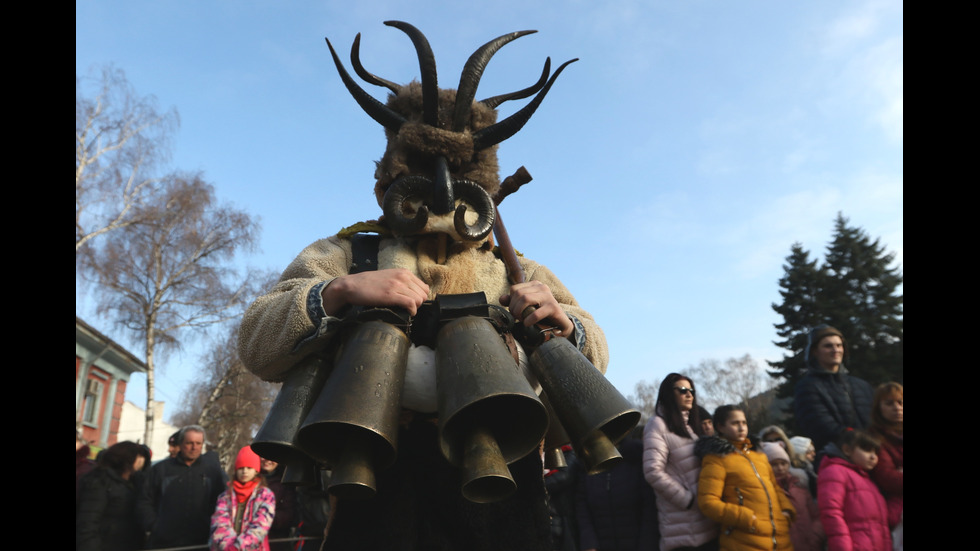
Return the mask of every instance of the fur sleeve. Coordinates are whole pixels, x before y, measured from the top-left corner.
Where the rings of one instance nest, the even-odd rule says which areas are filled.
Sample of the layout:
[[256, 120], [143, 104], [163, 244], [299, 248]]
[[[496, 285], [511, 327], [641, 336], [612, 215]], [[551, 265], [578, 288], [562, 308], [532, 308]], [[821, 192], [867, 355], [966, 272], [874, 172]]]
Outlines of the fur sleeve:
[[309, 352], [311, 343], [307, 342], [297, 351], [297, 345], [313, 336], [314, 341], [329, 337], [328, 333], [319, 334], [307, 311], [307, 297], [312, 287], [321, 282], [328, 282], [339, 276], [347, 274], [351, 259], [350, 241], [335, 236], [317, 241], [302, 251], [283, 273], [278, 283], [271, 291], [257, 299], [246, 312], [241, 325], [239, 337], [239, 353], [245, 367], [266, 381], [281, 381], [286, 372]]
[[572, 294], [558, 278], [554, 273], [547, 268], [527, 259], [521, 258], [528, 281], [538, 281], [547, 285], [555, 298], [567, 313], [575, 316], [581, 323], [585, 330], [585, 343], [582, 352], [600, 372], [605, 373], [609, 360], [609, 353], [604, 333], [591, 315], [580, 306]]

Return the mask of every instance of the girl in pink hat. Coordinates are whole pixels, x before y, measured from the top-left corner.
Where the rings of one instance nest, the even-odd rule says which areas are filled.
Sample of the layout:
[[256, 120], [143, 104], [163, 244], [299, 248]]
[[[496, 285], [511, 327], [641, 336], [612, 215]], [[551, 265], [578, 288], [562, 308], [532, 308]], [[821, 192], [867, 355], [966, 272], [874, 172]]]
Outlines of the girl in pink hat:
[[274, 519], [276, 501], [274, 493], [265, 486], [264, 479], [260, 473], [261, 461], [259, 457], [249, 446], [244, 446], [239, 452], [236, 458], [234, 475], [228, 489], [219, 496], [216, 507], [211, 519], [211, 532], [209, 546], [212, 551], [269, 551], [268, 532]]

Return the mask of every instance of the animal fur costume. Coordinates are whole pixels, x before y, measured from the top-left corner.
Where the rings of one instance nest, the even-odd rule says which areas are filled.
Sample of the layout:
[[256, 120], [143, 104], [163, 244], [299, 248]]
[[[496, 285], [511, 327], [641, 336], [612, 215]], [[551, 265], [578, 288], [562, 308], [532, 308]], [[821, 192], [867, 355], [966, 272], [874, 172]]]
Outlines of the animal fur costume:
[[[527, 32], [507, 34], [483, 46], [482, 62], [475, 53], [465, 71], [458, 90], [435, 90], [435, 68], [426, 41], [416, 29], [401, 22], [387, 22], [412, 36], [422, 65], [431, 60], [431, 75], [423, 69], [422, 82], [400, 87], [366, 72], [355, 57], [360, 37], [355, 41], [351, 59], [361, 78], [393, 91], [386, 105], [381, 105], [353, 83], [330, 45], [340, 75], [360, 106], [385, 127], [389, 146], [377, 167], [375, 192], [386, 215], [378, 222], [360, 225], [382, 234], [376, 268], [405, 268], [430, 286], [430, 300], [438, 295], [483, 291], [492, 305], [510, 289], [507, 270], [493, 246], [480, 204], [500, 188], [495, 145], [517, 131], [532, 114], [564, 65], [544, 84], [551, 64], [546, 64], [541, 81], [528, 89], [478, 102], [471, 101], [483, 66], [496, 49]], [[434, 408], [435, 380], [425, 370], [425, 352], [412, 347], [403, 395], [404, 421], [399, 431], [397, 459], [392, 467], [377, 472], [377, 496], [367, 501], [342, 500], [337, 505], [325, 549], [551, 549], [550, 526], [540, 455], [535, 451], [509, 465], [518, 492], [497, 503], [477, 504], [461, 497], [458, 471], [440, 454]], [[289, 265], [273, 290], [256, 300], [244, 317], [240, 332], [240, 355], [246, 367], [267, 381], [280, 381], [309, 353], [328, 347], [344, 320], [324, 313], [320, 291], [335, 278], [348, 274], [354, 259], [349, 235], [356, 229], [314, 242]], [[519, 260], [527, 279], [545, 283], [576, 327], [570, 339], [602, 373], [609, 360], [603, 332], [556, 276], [546, 268], [523, 257]], [[431, 187], [438, 187], [440, 167], [447, 167], [453, 186], [462, 181], [447, 213], [428, 205], [439, 197], [390, 202], [391, 188], [435, 174]], [[503, 101], [526, 97], [541, 91], [526, 107], [498, 124], [494, 107]], [[467, 110], [456, 105], [458, 96], [472, 106]], [[415, 224], [427, 216], [424, 225]]]

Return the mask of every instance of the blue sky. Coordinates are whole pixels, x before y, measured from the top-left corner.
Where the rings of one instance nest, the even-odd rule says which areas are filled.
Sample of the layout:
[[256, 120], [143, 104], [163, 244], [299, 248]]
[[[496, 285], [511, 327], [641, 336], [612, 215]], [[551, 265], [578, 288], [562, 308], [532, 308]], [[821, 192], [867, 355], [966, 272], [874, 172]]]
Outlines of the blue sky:
[[[782, 264], [794, 241], [821, 257], [839, 211], [903, 259], [903, 4], [898, 1], [757, 2], [687, 1], [497, 1], [481, 12], [471, 2], [309, 2], [164, 0], [158, 2], [76, 1], [76, 75], [109, 62], [123, 70], [139, 94], [155, 94], [161, 108], [176, 107], [182, 120], [174, 142], [173, 168], [203, 171], [222, 199], [261, 217], [261, 250], [247, 262], [279, 271], [306, 245], [343, 227], [381, 214], [372, 194], [373, 163], [385, 150], [382, 128], [361, 111], [340, 82], [323, 38], [329, 37], [350, 71], [348, 52], [356, 33], [362, 33], [361, 58], [367, 70], [401, 84], [418, 77], [418, 63], [408, 37], [382, 21], [407, 20], [426, 34], [435, 54], [442, 87], [455, 88], [465, 58], [487, 40], [515, 30], [538, 29], [502, 49], [488, 65], [477, 99], [523, 88], [536, 80], [548, 55], [554, 66], [575, 57], [524, 129], [499, 147], [502, 176], [525, 165], [535, 180], [502, 203], [501, 212], [517, 250], [553, 269], [603, 327], [612, 352], [608, 378], [626, 395], [638, 381], [662, 377], [707, 359], [751, 355], [760, 361], [780, 359], [773, 328]], [[200, 365], [196, 346], [168, 357], [158, 378], [158, 395], [170, 416]], [[76, 313], [125, 345], [132, 342], [94, 314], [89, 297], [77, 297]], [[134, 377], [126, 398], [143, 405], [145, 378]], [[502, 104], [501, 117], [517, 111], [527, 100]], [[380, 100], [386, 90], [364, 84]]]

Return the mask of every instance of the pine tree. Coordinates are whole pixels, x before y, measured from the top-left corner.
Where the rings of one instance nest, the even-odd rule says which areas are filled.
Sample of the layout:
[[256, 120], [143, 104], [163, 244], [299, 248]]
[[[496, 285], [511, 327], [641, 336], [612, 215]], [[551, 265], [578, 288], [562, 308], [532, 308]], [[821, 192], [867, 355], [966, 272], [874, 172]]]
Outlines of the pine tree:
[[893, 266], [895, 255], [887, 252], [878, 239], [872, 240], [862, 228], [848, 226], [848, 218], [839, 213], [835, 223], [833, 238], [828, 246], [824, 263], [820, 267], [798, 243], [794, 244], [784, 266], [785, 274], [779, 281], [782, 304], [772, 304], [773, 309], [783, 317], [783, 322], [775, 325], [777, 335], [782, 339], [773, 343], [788, 351], [781, 361], [769, 362], [771, 376], [785, 378], [782, 395], [791, 394], [793, 387], [805, 368], [805, 347], [809, 330], [820, 322], [839, 328], [847, 340], [845, 363], [849, 371], [874, 385], [891, 380], [903, 382], [903, 295], [899, 292], [904, 280], [899, 267]]
[[847, 353], [845, 363], [850, 371], [874, 384], [891, 380], [903, 382], [903, 295], [898, 292], [904, 281], [899, 269], [893, 266], [895, 255], [887, 252], [878, 239], [872, 240], [862, 228], [847, 226], [848, 220], [839, 214], [835, 222], [835, 235], [827, 250], [824, 268], [827, 273], [827, 286], [823, 291], [823, 302], [835, 318], [826, 321], [841, 330], [847, 340]]
[[791, 388], [805, 368], [804, 350], [807, 342], [807, 330], [823, 322], [819, 305], [819, 297], [827, 276], [826, 271], [818, 268], [816, 260], [810, 260], [809, 254], [798, 241], [792, 245], [791, 252], [783, 266], [785, 273], [779, 281], [780, 293], [784, 302], [780, 304], [772, 303], [772, 308], [783, 317], [784, 322], [775, 324], [777, 334], [782, 340], [773, 343], [791, 352], [790, 356], [784, 356], [783, 360], [769, 363], [772, 376], [787, 379], [788, 384], [785, 388]]

